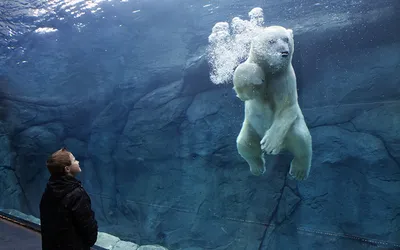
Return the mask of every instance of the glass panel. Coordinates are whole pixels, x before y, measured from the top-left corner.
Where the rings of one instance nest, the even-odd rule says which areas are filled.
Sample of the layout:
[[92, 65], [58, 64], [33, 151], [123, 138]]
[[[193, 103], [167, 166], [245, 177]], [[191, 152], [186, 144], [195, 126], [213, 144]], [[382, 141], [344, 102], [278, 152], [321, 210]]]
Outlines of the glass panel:
[[96, 245], [107, 248], [133, 249], [150, 245], [173, 250], [240, 249], [400, 249], [399, 231], [400, 184], [400, 36], [398, 31], [400, 4], [398, 0], [365, 1], [361, 0], [329, 1], [294, 0], [248, 1], [212, 1], [76, 0], [38, 1], [17, 0], [0, 2], [0, 211], [40, 224], [39, 205], [50, 176], [45, 163], [51, 154], [63, 147], [72, 152], [82, 171], [76, 177], [89, 195], [100, 231]]

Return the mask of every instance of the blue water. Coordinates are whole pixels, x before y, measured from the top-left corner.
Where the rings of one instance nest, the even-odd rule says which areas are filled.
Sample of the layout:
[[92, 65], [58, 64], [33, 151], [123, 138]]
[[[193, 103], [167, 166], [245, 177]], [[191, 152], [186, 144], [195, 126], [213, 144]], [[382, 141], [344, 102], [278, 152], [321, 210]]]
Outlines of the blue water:
[[[231, 1], [169, 0], [37, 1], [5, 0], [0, 2], [0, 182], [0, 208], [17, 210], [38, 217], [38, 204], [48, 176], [44, 163], [49, 154], [66, 145], [81, 163], [82, 173], [79, 177], [91, 196], [94, 209], [102, 231], [139, 244], [160, 244], [171, 250], [228, 249], [238, 250], [323, 249], [399, 249], [400, 165], [400, 88], [400, 36], [398, 31], [400, 4], [398, 0], [369, 1], [365, 0], [269, 0]], [[238, 46], [221, 56], [227, 75], [221, 78], [228, 81], [218, 85], [211, 81], [214, 70], [207, 53], [210, 48], [208, 39], [216, 22], [231, 22], [235, 16], [247, 21], [249, 11], [256, 7], [263, 8], [265, 25], [281, 25], [294, 30], [295, 48], [293, 64], [296, 73], [299, 101], [313, 139], [313, 163], [309, 179], [299, 183], [286, 177], [291, 157], [287, 153], [267, 159], [267, 174], [259, 177], [251, 176], [247, 165], [237, 153], [235, 141], [243, 121], [243, 103], [235, 97], [230, 79], [238, 54], [243, 47]]]

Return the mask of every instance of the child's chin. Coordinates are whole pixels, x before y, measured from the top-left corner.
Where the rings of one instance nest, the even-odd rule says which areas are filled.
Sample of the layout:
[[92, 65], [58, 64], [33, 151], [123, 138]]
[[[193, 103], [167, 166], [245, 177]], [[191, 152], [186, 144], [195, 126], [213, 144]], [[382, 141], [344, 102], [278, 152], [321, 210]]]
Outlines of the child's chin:
[[81, 173], [81, 169], [78, 170], [74, 172], [71, 172], [72, 175], [75, 176], [80, 173]]

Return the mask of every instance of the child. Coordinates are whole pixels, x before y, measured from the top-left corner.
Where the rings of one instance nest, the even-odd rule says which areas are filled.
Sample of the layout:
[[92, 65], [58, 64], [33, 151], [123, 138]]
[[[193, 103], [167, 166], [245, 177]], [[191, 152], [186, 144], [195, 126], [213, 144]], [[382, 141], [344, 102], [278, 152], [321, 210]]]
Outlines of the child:
[[59, 250], [63, 249], [74, 250], [89, 250], [95, 243], [97, 239], [98, 227], [95, 215], [91, 208], [91, 200], [79, 181], [74, 177], [82, 171], [79, 166], [79, 162], [75, 158], [66, 148], [62, 148], [51, 155], [47, 161], [47, 167], [51, 175], [48, 182], [40, 203], [40, 213], [42, 244], [42, 250]]

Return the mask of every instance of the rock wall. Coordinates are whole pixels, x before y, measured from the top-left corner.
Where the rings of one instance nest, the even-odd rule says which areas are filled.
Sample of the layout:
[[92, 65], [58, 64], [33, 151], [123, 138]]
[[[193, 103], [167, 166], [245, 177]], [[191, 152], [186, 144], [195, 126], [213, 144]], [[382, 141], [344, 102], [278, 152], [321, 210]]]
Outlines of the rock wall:
[[[64, 79], [55, 73], [60, 86], [52, 86], [43, 99], [37, 97], [44, 85], [35, 77], [35, 93], [27, 97], [16, 93], [14, 83], [24, 81], [13, 71], [1, 78], [2, 108], [3, 118], [0, 124], [0, 177], [1, 207], [14, 208], [38, 217], [38, 204], [48, 176], [44, 165], [47, 155], [64, 145], [70, 148], [81, 162], [83, 172], [80, 178], [91, 195], [96, 214], [102, 230], [142, 245], [156, 243], [172, 249], [373, 249], [400, 249], [399, 185], [400, 181], [400, 90], [400, 60], [396, 53], [400, 48], [400, 38], [393, 32], [395, 23], [375, 23], [367, 27], [356, 26], [348, 29], [334, 29], [316, 35], [314, 30], [297, 35], [294, 65], [298, 76], [299, 100], [312, 135], [314, 153], [311, 174], [307, 181], [297, 182], [286, 178], [291, 156], [286, 154], [268, 158], [267, 174], [260, 177], [251, 176], [248, 167], [236, 152], [235, 140], [243, 118], [243, 105], [235, 96], [230, 86], [214, 86], [209, 81], [209, 69], [201, 48], [194, 54], [185, 49], [174, 50], [178, 60], [164, 60], [161, 66], [142, 79], [138, 71], [124, 71], [120, 68], [134, 68], [134, 63], [121, 56], [128, 52], [120, 48], [111, 56], [114, 60], [91, 65], [86, 72], [77, 70], [85, 65], [85, 60], [62, 66], [70, 68], [65, 72], [79, 72], [72, 79], [86, 79], [90, 83], [87, 89], [75, 82], [74, 88], [66, 88]], [[50, 55], [37, 54], [33, 49], [29, 58], [41, 58], [51, 66]], [[88, 92], [78, 98], [73, 97], [81, 88]], [[67, 59], [71, 62], [83, 51], [77, 51]], [[121, 62], [119, 68], [110, 62]], [[175, 62], [171, 67], [167, 67], [169, 61]], [[107, 85], [107, 81], [119, 83]]]

